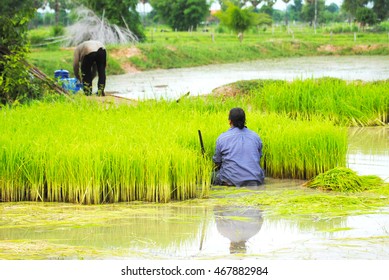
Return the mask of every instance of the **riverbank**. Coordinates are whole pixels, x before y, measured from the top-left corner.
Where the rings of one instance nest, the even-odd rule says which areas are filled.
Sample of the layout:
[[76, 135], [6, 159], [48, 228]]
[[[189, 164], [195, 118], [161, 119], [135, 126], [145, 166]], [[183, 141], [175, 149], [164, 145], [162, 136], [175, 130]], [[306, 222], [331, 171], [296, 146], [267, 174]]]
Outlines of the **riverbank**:
[[[149, 34], [147, 41], [133, 45], [107, 46], [108, 52], [108, 60], [107, 75], [114, 75], [159, 69], [184, 68], [205, 65], [243, 62], [273, 58], [324, 56], [332, 56], [389, 55], [389, 39], [387, 33], [348, 33], [334, 34], [325, 30], [320, 30], [315, 34], [311, 29], [299, 28], [286, 30], [280, 27], [270, 31], [265, 31], [254, 34], [246, 34], [244, 40], [241, 44], [234, 34], [203, 32], [154, 32]], [[63, 48], [57, 45], [40, 48], [33, 48], [27, 59], [50, 77], [57, 69], [66, 69], [72, 72], [73, 48]]]

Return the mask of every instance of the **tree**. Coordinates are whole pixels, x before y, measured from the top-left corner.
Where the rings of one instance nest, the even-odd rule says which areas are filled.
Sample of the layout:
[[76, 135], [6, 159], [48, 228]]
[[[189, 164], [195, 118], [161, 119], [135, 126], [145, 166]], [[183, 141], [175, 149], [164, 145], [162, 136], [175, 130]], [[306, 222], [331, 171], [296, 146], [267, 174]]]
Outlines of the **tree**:
[[[350, 20], [351, 20], [357, 16], [357, 11], [362, 8], [366, 8], [366, 6], [369, 2], [373, 2], [373, 6], [372, 10], [375, 14], [378, 21], [379, 20], [384, 21], [389, 15], [389, 0], [344, 0], [342, 5], [341, 8], [345, 11], [349, 13], [351, 17]], [[358, 13], [363, 13], [366, 17], [368, 13], [372, 13], [370, 12], [365, 11], [361, 11]]]
[[61, 20], [63, 19], [66, 14], [65, 10], [67, 9], [71, 10], [74, 6], [74, 4], [72, 0], [46, 0], [50, 5], [50, 7], [54, 9], [55, 13], [55, 23], [56, 25], [60, 24]]
[[364, 7], [369, 1], [370, 0], [344, 0], [341, 7], [342, 7], [343, 10], [347, 12], [354, 18], [356, 15], [357, 9], [360, 8]]
[[[227, 3], [228, 6], [226, 10], [218, 13], [216, 15], [222, 23], [235, 32], [240, 34], [240, 40], [243, 41], [243, 33], [251, 27], [257, 25], [261, 23], [261, 16], [253, 11], [253, 9], [251, 8], [242, 9], [231, 3]], [[264, 22], [271, 24], [271, 18], [269, 15], [262, 13], [262, 17], [267, 17], [268, 20]]]
[[218, 0], [219, 4], [220, 4], [221, 8], [223, 11], [227, 10], [229, 4], [232, 4], [240, 8], [244, 6], [248, 0]]
[[299, 21], [301, 20], [301, 14], [303, 5], [302, 4], [302, 0], [294, 0], [294, 3], [288, 6], [287, 9], [288, 13], [290, 14], [290, 18], [294, 20]]
[[377, 19], [377, 17], [373, 10], [366, 7], [361, 7], [363, 8], [358, 8], [356, 12], [356, 19], [361, 25], [363, 30], [367, 24], [371, 25], [376, 23]]
[[331, 13], [335, 13], [339, 11], [339, 6], [337, 4], [333, 3], [332, 3], [328, 6], [326, 6], [326, 10], [330, 12]]
[[205, 18], [208, 15], [209, 11], [210, 4], [207, 3], [207, 0], [150, 0], [151, 6], [156, 10], [157, 16], [165, 21], [173, 30], [184, 31], [191, 29], [196, 29], [198, 24], [200, 24]]
[[36, 97], [41, 94], [37, 88], [37, 81], [32, 78], [29, 72], [29, 66], [26, 64], [25, 57], [28, 51], [28, 47], [27, 30], [29, 21], [34, 15], [35, 8], [34, 7], [35, 2], [31, 0], [3, 0], [0, 6], [0, 68], [0, 104], [20, 102]]
[[322, 15], [323, 19], [323, 20], [325, 23], [336, 22], [344, 21], [345, 19], [346, 18], [342, 18], [342, 14], [340, 13], [340, 9], [338, 5], [334, 3], [329, 4], [331, 5], [325, 7], [325, 10]]
[[[312, 25], [314, 25], [318, 23], [321, 23], [325, 20], [322, 16], [322, 12], [324, 12], [325, 8], [325, 1], [323, 0], [307, 0], [307, 2], [303, 7], [302, 13], [301, 15], [303, 19], [304, 20], [308, 22]], [[318, 22], [315, 22], [315, 12], [316, 14], [316, 21]], [[316, 3], [314, 2], [317, 1]]]
[[259, 10], [260, 13], [264, 13], [270, 15], [268, 16], [272, 16], [274, 11], [273, 8], [265, 4], [265, 5], [262, 6]]
[[136, 5], [138, 4], [138, 0], [124, 0], [120, 1], [112, 0], [80, 0], [86, 7], [93, 11], [98, 15], [102, 17], [103, 16], [111, 23], [123, 27], [128, 27], [141, 41], [145, 37], [140, 17], [136, 9]]
[[377, 17], [378, 20], [383, 21], [389, 17], [389, 0], [374, 0], [373, 10], [376, 13]]
[[250, 0], [251, 3], [255, 10], [256, 8], [257, 10], [257, 6], [263, 1], [261, 0]]

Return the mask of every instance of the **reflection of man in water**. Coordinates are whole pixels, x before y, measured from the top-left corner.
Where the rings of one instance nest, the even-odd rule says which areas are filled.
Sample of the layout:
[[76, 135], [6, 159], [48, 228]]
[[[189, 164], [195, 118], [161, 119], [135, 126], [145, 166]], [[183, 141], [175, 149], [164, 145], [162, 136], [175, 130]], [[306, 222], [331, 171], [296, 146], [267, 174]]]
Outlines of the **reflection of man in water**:
[[233, 254], [242, 253], [246, 253], [246, 244], [247, 240], [256, 235], [260, 230], [262, 226], [263, 220], [260, 210], [255, 208], [249, 207], [218, 207], [214, 209], [215, 215], [216, 225], [218, 230], [220, 234], [227, 238], [231, 241], [230, 246], [230, 253]]

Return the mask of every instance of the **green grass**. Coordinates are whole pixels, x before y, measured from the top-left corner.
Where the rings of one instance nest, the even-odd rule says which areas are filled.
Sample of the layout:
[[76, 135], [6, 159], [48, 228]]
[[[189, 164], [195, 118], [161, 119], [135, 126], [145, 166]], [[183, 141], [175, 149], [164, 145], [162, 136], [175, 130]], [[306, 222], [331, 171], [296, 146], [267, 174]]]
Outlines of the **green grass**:
[[[147, 37], [146, 41], [135, 45], [141, 52], [130, 57], [113, 57], [109, 55], [113, 49], [121, 49], [125, 50], [131, 46], [108, 46], [108, 64], [107, 71], [109, 75], [125, 73], [124, 63], [128, 63], [141, 70], [161, 69], [188, 67], [203, 65], [237, 62], [269, 58], [323, 55], [389, 55], [389, 39], [386, 32], [358, 32], [354, 39], [354, 32], [336, 33], [331, 33], [331, 27], [318, 28], [315, 34], [312, 28], [301, 26], [291, 26], [289, 30], [282, 26], [277, 26], [264, 31], [253, 30], [246, 33], [242, 44], [238, 40], [236, 34], [230, 33], [215, 33], [215, 28], [211, 28], [209, 32], [156, 32], [153, 28], [146, 31]], [[52, 76], [53, 70], [62, 69], [72, 70], [72, 50], [60, 48], [58, 44], [48, 47], [34, 48], [28, 59], [47, 74]], [[30, 30], [30, 37], [41, 36], [42, 30]], [[210, 33], [214, 34], [213, 40]]]
[[[54, 71], [62, 69], [69, 71], [70, 76], [74, 78], [73, 67], [73, 49], [69, 48], [61, 48], [58, 46], [52, 46], [44, 48], [36, 48], [31, 51], [28, 56], [28, 59], [31, 64], [37, 67], [50, 77], [54, 77]], [[112, 57], [108, 56], [107, 67], [107, 75], [114, 75], [123, 73], [123, 69], [118, 60]]]

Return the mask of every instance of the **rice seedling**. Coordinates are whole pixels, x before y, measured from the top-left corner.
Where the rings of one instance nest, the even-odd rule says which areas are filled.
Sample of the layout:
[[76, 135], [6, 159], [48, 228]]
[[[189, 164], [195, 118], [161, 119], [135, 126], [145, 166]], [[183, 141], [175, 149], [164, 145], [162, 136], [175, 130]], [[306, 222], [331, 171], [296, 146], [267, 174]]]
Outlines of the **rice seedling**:
[[327, 191], [350, 192], [361, 192], [369, 189], [373, 187], [379, 186], [383, 184], [383, 180], [377, 176], [372, 175], [364, 176], [360, 176], [354, 171], [348, 168], [344, 167], [338, 167], [329, 170], [318, 175], [304, 184], [306, 187], [315, 188], [321, 189]]
[[[5, 201], [60, 201], [85, 204], [92, 204], [139, 200], [143, 201], [164, 202], [208, 196], [213, 165], [211, 160], [215, 147], [215, 140], [220, 133], [228, 129], [228, 112], [231, 107], [239, 106], [247, 107], [248, 126], [259, 133], [264, 142], [264, 155], [262, 162], [268, 176], [283, 178], [307, 178], [344, 163], [346, 150], [346, 130], [321, 121], [292, 120], [286, 115], [265, 114], [249, 106], [245, 97], [220, 102], [221, 98], [197, 98], [185, 100], [179, 103], [166, 101], [143, 101], [134, 106], [103, 105], [75, 95], [76, 102], [38, 103], [19, 108], [4, 108], [1, 112], [0, 158], [2, 162], [0, 169], [0, 200]], [[205, 152], [202, 156], [197, 133], [199, 129], [203, 132]]]
[[361, 126], [384, 125], [389, 121], [389, 81], [371, 82], [347, 82], [339, 79], [329, 78], [322, 78], [320, 79], [296, 80], [291, 82], [275, 83], [263, 83], [257, 88], [253, 87], [251, 91], [253, 102], [262, 110], [266, 112], [273, 112], [286, 114], [292, 118], [297, 119], [310, 119], [314, 116], [318, 116], [326, 120], [330, 120], [339, 125], [354, 126]]

